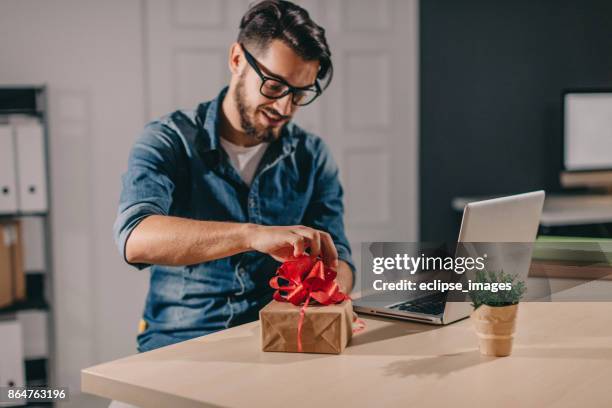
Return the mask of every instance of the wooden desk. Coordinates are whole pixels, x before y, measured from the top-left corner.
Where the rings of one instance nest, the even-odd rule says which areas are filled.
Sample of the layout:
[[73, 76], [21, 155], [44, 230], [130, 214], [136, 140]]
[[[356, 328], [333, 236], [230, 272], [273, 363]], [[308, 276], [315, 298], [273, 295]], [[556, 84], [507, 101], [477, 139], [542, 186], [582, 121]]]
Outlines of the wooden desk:
[[82, 391], [146, 407], [191, 407], [214, 406], [243, 407], [328, 407], [332, 405], [354, 407], [524, 407], [612, 407], [612, 303], [522, 303], [519, 310], [518, 330], [513, 355], [505, 358], [482, 357], [477, 350], [477, 341], [469, 319], [444, 327], [366, 318], [367, 330], [355, 336], [343, 355], [321, 355], [266, 353], [260, 351], [258, 321], [203, 337], [85, 369], [82, 373]]

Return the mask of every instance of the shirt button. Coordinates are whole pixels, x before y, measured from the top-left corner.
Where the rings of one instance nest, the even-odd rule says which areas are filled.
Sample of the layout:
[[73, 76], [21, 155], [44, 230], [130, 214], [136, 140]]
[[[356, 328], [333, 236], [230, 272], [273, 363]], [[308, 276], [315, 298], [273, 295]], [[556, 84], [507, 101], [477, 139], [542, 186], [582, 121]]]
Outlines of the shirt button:
[[246, 270], [245, 269], [241, 267], [242, 268], [239, 268], [238, 272], [241, 274], [245, 274], [246, 272]]
[[249, 201], [249, 206], [252, 207], [250, 208], [255, 207], [255, 202], [254, 198], [250, 198]]

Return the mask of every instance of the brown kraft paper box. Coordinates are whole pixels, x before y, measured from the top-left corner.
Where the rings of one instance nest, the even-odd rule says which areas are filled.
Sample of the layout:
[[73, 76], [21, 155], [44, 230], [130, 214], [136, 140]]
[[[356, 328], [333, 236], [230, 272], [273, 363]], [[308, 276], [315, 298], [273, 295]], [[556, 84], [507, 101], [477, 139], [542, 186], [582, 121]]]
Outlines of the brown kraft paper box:
[[[310, 303], [306, 309], [302, 329], [302, 352], [309, 353], [320, 353], [337, 354], [342, 353], [352, 336], [352, 304], [350, 300], [346, 300], [338, 304], [323, 306]], [[261, 345], [263, 351], [290, 352], [298, 352], [297, 340], [301, 306], [296, 306], [287, 302], [272, 301], [262, 309], [259, 314], [261, 327]]]
[[23, 230], [21, 220], [9, 219], [0, 222], [3, 229], [5, 247], [8, 246], [10, 267], [12, 276], [11, 280], [12, 302], [22, 301], [26, 299], [26, 278], [24, 268]]
[[23, 231], [21, 220], [12, 220], [9, 224], [12, 234], [11, 257], [13, 276], [13, 296], [15, 301], [22, 301], [26, 299], [26, 279], [24, 267]]
[[13, 303], [13, 275], [11, 265], [11, 240], [10, 232], [4, 224], [0, 223], [0, 307], [5, 307]]

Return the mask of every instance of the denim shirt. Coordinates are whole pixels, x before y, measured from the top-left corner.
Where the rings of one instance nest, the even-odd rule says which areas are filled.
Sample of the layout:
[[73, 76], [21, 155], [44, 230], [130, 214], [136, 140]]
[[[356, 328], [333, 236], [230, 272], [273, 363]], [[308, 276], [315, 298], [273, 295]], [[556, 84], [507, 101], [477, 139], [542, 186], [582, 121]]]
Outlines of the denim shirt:
[[[179, 110], [148, 124], [131, 150], [127, 170], [122, 179], [122, 190], [117, 217], [113, 230], [115, 240], [124, 259], [126, 242], [132, 230], [146, 217], [153, 214], [177, 216], [196, 220], [246, 222], [264, 225], [304, 225], [326, 231], [332, 236], [340, 259], [346, 261], [355, 273], [349, 244], [345, 235], [343, 221], [343, 191], [338, 178], [338, 169], [327, 147], [320, 138], [303, 130], [291, 122], [285, 126], [279, 138], [270, 144], [261, 161], [250, 187], [242, 181], [219, 142], [218, 126], [221, 103], [226, 92], [225, 87], [216, 99], [200, 104], [195, 111]], [[173, 266], [134, 264], [140, 269], [150, 266], [150, 284], [143, 317], [147, 324], [146, 330], [138, 335], [138, 351], [145, 351], [258, 319], [258, 310], [271, 300], [272, 291], [268, 283], [279, 264], [269, 256], [258, 252], [246, 252], [225, 258], [188, 266]]]

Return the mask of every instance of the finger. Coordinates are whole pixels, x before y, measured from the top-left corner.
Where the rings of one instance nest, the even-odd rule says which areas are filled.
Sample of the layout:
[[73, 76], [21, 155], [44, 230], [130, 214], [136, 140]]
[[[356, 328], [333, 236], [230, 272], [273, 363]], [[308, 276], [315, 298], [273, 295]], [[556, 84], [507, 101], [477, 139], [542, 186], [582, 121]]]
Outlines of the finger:
[[298, 257], [304, 254], [304, 237], [301, 235], [293, 233], [293, 238], [290, 243], [293, 247], [293, 253], [294, 257]]
[[321, 252], [321, 243], [320, 232], [312, 228], [301, 226], [295, 229], [296, 233], [305, 237], [308, 241], [307, 243], [310, 248], [310, 255], [315, 258], [319, 256]]
[[321, 248], [323, 260], [326, 265], [335, 268], [338, 264], [338, 254], [334, 243], [331, 237], [328, 233], [322, 231], [320, 232], [321, 242]]
[[320, 234], [316, 229], [313, 233], [313, 237], [311, 239], [311, 249], [310, 253], [313, 258], [318, 258], [321, 252], [321, 239]]

